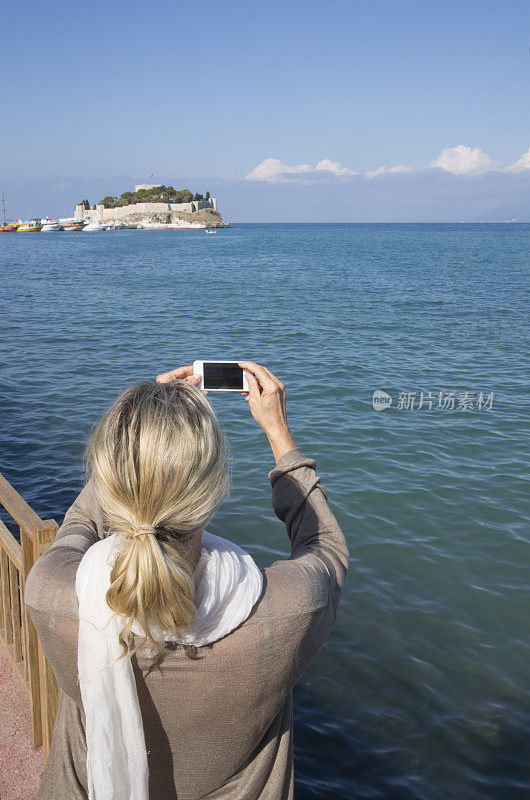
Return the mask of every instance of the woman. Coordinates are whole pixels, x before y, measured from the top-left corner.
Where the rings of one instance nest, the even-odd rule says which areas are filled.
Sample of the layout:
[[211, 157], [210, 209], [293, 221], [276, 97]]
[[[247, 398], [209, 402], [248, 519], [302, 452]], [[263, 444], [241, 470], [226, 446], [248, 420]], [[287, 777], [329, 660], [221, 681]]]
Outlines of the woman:
[[[36, 800], [177, 800], [281, 800], [293, 798], [293, 745], [292, 688], [322, 647], [334, 621], [350, 557], [345, 539], [329, 507], [313, 460], [302, 455], [287, 425], [284, 386], [267, 368], [246, 360], [239, 364], [248, 370], [249, 393], [243, 393], [252, 414], [268, 438], [277, 466], [269, 472], [274, 512], [285, 523], [291, 546], [291, 556], [259, 571], [250, 556], [235, 544], [204, 530], [227, 486], [224, 440], [212, 408], [196, 384], [191, 365], [180, 368], [126, 390], [99, 423], [88, 447], [91, 478], [65, 516], [51, 548], [37, 560], [26, 581], [25, 603], [62, 690], [50, 750]], [[247, 509], [248, 525], [252, 526], [252, 509]]]

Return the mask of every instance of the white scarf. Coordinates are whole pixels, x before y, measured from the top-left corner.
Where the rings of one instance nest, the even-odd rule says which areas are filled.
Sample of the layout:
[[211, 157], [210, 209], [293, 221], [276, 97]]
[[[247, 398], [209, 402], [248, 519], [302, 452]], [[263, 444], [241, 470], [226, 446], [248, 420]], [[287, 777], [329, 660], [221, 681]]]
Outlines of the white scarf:
[[[79, 565], [76, 578], [76, 589], [79, 605], [78, 673], [86, 723], [88, 793], [89, 800], [148, 800], [148, 767], [143, 725], [132, 664], [129, 655], [116, 661], [123, 651], [118, 639], [119, 631], [124, 627], [125, 619], [115, 614], [107, 605], [105, 595], [110, 585], [110, 577], [118, 534], [112, 534], [91, 546], [84, 555]], [[166, 630], [162, 640], [201, 646], [218, 640], [236, 628], [247, 618], [262, 592], [263, 575], [250, 555], [235, 543], [203, 530], [201, 545], [201, 555], [195, 571], [195, 603], [199, 614], [180, 640]], [[143, 637], [144, 633], [136, 620], [131, 630]]]

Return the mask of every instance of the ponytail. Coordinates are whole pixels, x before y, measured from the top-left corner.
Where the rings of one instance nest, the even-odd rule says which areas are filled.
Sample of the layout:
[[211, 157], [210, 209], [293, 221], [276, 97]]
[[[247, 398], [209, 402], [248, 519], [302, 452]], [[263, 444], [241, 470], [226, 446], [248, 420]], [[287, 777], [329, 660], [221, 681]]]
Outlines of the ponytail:
[[[194, 567], [190, 545], [202, 531], [228, 488], [227, 445], [214, 411], [201, 391], [186, 381], [178, 380], [170, 383], [142, 382], [126, 389], [98, 423], [87, 445], [85, 456], [96, 494], [106, 520], [109, 533], [117, 533], [117, 554], [111, 573], [111, 583], [106, 595], [108, 606], [127, 621], [118, 638], [124, 650], [120, 658], [133, 653], [148, 640], [161, 652], [166, 653], [170, 650], [161, 643], [164, 633], [170, 632], [178, 637], [196, 619]], [[136, 619], [145, 633], [145, 639], [133, 650], [129, 650], [126, 640]]]

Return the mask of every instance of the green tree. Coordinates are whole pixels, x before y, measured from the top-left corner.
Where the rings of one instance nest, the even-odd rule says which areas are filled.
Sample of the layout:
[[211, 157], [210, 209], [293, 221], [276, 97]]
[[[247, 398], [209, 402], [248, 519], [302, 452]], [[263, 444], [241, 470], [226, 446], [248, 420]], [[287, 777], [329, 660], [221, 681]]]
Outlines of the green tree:
[[120, 207], [126, 206], [131, 204], [135, 202], [135, 193], [131, 192], [123, 192], [117, 204], [119, 208]]
[[[113, 208], [125, 206], [138, 203], [154, 203], [158, 202], [171, 203], [189, 203], [194, 200], [204, 200], [203, 195], [198, 193], [194, 194], [188, 189], [177, 190], [172, 186], [159, 185], [150, 189], [140, 189], [136, 192], [126, 191], [119, 198], [111, 196], [104, 197], [101, 203], [105, 208]], [[89, 202], [84, 200], [81, 204], [86, 204]], [[209, 199], [209, 191], [207, 195]]]
[[208, 200], [210, 200], [210, 193], [208, 190], [205, 195], [205, 199]]
[[177, 192], [176, 193], [174, 201], [176, 203], [190, 203], [193, 199], [193, 195], [188, 189], [184, 189]]

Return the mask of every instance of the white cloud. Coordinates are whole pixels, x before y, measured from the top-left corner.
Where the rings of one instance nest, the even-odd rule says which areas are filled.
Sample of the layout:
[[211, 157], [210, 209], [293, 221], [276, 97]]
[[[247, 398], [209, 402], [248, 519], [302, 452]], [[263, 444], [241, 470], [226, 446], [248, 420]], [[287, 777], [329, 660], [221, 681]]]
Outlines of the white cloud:
[[495, 162], [481, 148], [471, 148], [464, 145], [458, 145], [458, 146], [446, 148], [431, 162], [430, 166], [435, 167], [439, 167], [453, 174], [460, 175], [469, 175], [478, 174], [489, 171], [495, 168]]
[[347, 167], [342, 166], [339, 162], [328, 159], [323, 159], [317, 163], [315, 169], [318, 170], [330, 172], [337, 176], [352, 176], [359, 175], [360, 173]]
[[524, 172], [530, 169], [530, 147], [529, 150], [525, 153], [513, 164], [507, 167], [505, 171], [518, 172]]
[[287, 180], [286, 175], [305, 173], [313, 171], [310, 165], [304, 164], [290, 166], [282, 163], [279, 159], [271, 158], [267, 158], [245, 175], [245, 180], [254, 180], [272, 182], [272, 183]]
[[367, 171], [365, 174], [367, 178], [372, 178], [377, 177], [381, 175], [388, 174], [392, 174], [408, 172], [412, 171], [414, 169], [410, 166], [404, 165], [396, 165], [396, 166], [388, 168], [385, 166], [381, 166], [377, 169], [373, 171]]
[[313, 167], [307, 164], [302, 164], [290, 166], [274, 158], [267, 158], [245, 175], [245, 180], [257, 180], [271, 183], [301, 181], [316, 181], [320, 182], [340, 178], [345, 179], [363, 175], [369, 178], [384, 174], [400, 173], [412, 171], [412, 166], [398, 165], [390, 168], [383, 166], [372, 172], [361, 173], [328, 158], [321, 160]]
[[[306, 163], [291, 165], [286, 164], [276, 158], [266, 158], [244, 176], [245, 180], [260, 181], [270, 183], [300, 182], [309, 183], [319, 183], [351, 180], [356, 177], [363, 177], [369, 180], [382, 176], [406, 173], [415, 171], [412, 166], [401, 164], [390, 167], [383, 165], [372, 171], [360, 172], [328, 158], [318, 161], [315, 166]], [[477, 175], [493, 171], [519, 173], [530, 172], [530, 148], [513, 164], [504, 168], [479, 147], [472, 148], [464, 145], [445, 148], [428, 166], [437, 167], [454, 175], [467, 176]]]
[[301, 180], [313, 179], [320, 181], [327, 178], [338, 177], [351, 177], [361, 174], [356, 171], [342, 165], [338, 162], [330, 159], [324, 159], [320, 161], [313, 167], [307, 164], [302, 164], [290, 166], [274, 158], [267, 158], [245, 175], [245, 180], [256, 180], [272, 183]]

